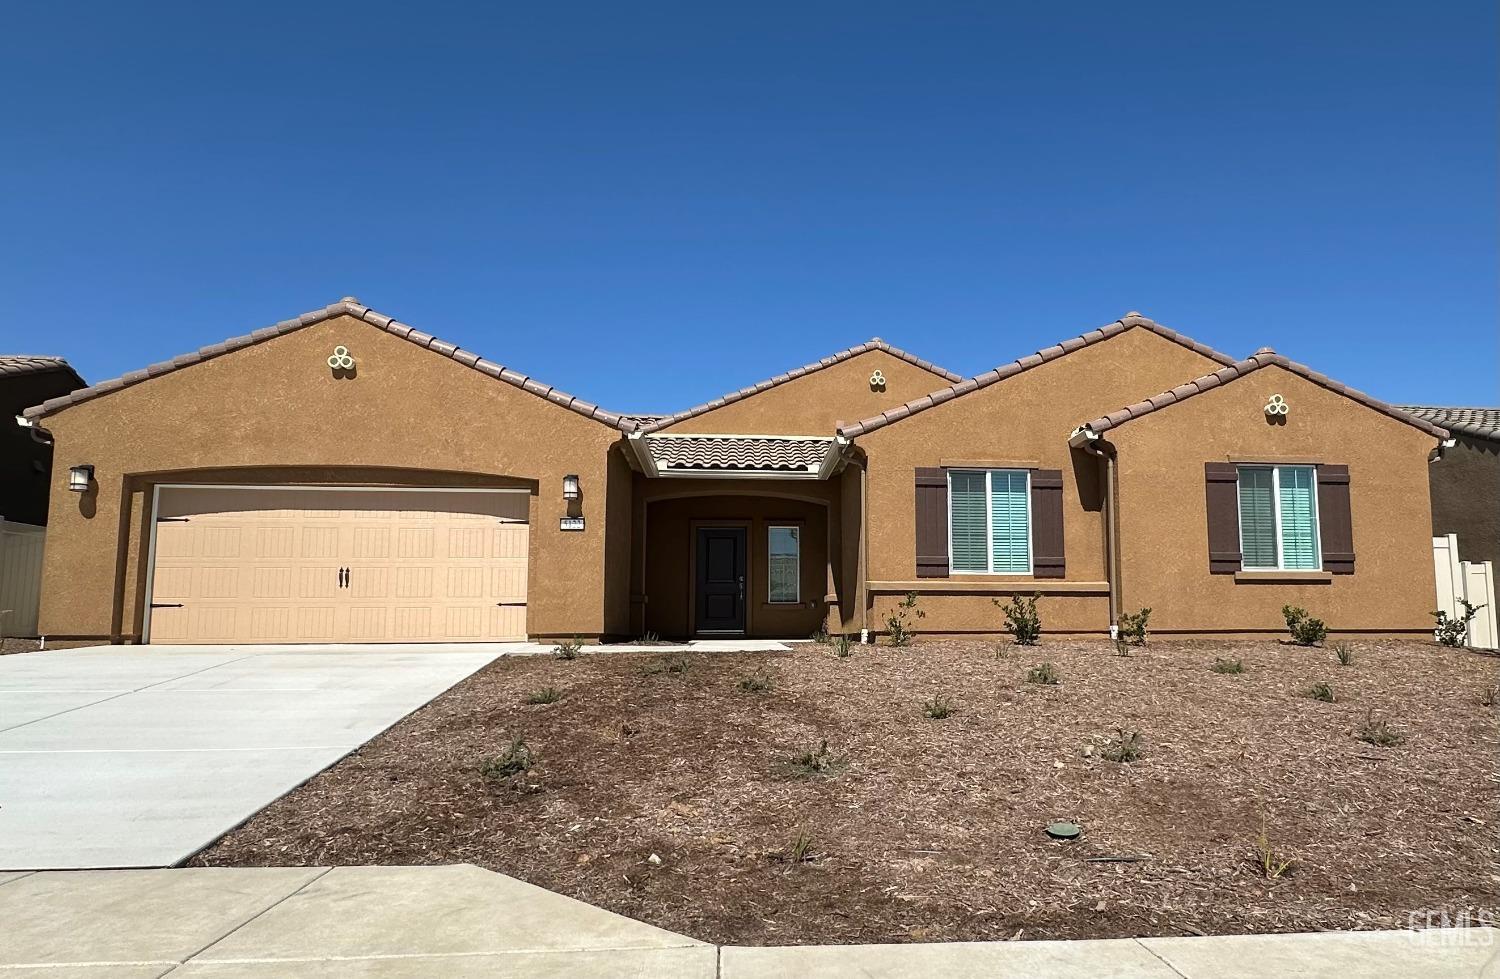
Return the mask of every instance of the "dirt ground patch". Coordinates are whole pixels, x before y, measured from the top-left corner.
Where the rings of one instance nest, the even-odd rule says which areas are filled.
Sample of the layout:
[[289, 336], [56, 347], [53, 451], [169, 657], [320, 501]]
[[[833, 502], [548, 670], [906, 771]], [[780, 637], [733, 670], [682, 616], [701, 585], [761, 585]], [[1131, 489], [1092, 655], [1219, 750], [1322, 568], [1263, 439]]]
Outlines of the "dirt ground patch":
[[[1405, 927], [1409, 914], [1494, 907], [1500, 886], [1497, 708], [1483, 703], [1500, 670], [1494, 657], [1412, 641], [1356, 641], [1354, 664], [1340, 667], [1331, 649], [1303, 649], [1272, 642], [1155, 642], [1123, 659], [1104, 641], [1052, 641], [1031, 649], [1000, 642], [939, 641], [902, 649], [859, 647], [845, 660], [811, 644], [787, 654], [631, 654], [501, 659], [257, 816], [194, 860], [198, 866], [475, 863], [668, 929], [718, 943], [761, 944], [1067, 938]], [[532, 770], [496, 784], [480, 774], [481, 762], [522, 737], [539, 758]], [[1251, 860], [1263, 823], [1272, 848], [1296, 859], [1289, 875], [1268, 881]], [[1143, 756], [1127, 764], [1100, 758], [1119, 728], [1141, 732]], [[1353, 735], [1370, 716], [1407, 735], [1396, 747], [1373, 747]], [[827, 741], [832, 770], [800, 777], [789, 761]], [[1060, 817], [1083, 825], [1079, 841], [1052, 842], [1043, 828]], [[1025, 682], [1028, 669], [1047, 660], [1062, 677], [1056, 686]], [[947, 719], [929, 719], [923, 705], [939, 695], [956, 709]], [[1243, 660], [1243, 675], [1217, 674], [1208, 668], [1219, 657]], [[1334, 703], [1303, 696], [1318, 681], [1333, 686]], [[564, 694], [549, 705], [523, 702], [545, 686]], [[765, 691], [741, 686], [750, 676], [770, 681]], [[800, 835], [807, 859], [792, 859]]]

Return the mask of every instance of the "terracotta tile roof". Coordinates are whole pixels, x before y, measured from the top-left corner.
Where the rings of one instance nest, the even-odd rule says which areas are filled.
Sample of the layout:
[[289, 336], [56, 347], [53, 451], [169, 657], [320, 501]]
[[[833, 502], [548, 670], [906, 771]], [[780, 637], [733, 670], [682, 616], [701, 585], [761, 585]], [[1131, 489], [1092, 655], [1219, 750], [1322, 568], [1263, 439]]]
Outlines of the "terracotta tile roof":
[[83, 379], [77, 372], [63, 357], [42, 355], [0, 354], [0, 377], [60, 370], [69, 371], [82, 385]]
[[1401, 410], [1456, 433], [1492, 440], [1500, 441], [1500, 407], [1400, 406]]
[[1330, 390], [1398, 420], [1418, 428], [1440, 439], [1447, 439], [1448, 432], [1440, 427], [1362, 392], [1348, 387], [1304, 365], [1292, 361], [1269, 348], [1262, 348], [1249, 358], [1234, 363], [1220, 370], [1185, 383], [1173, 389], [1088, 422], [1082, 427], [1096, 433], [1103, 432], [1160, 409], [1187, 400], [1196, 395], [1231, 382], [1268, 366], [1276, 365]]
[[865, 343], [839, 351], [816, 362], [808, 364], [691, 408], [661, 418], [644, 426], [642, 430], [649, 432], [658, 430], [738, 401], [808, 374], [815, 372], [873, 350], [880, 350], [911, 364], [954, 382], [961, 380], [959, 375], [919, 358], [876, 337]]
[[263, 328], [246, 335], [230, 339], [73, 392], [26, 410], [27, 418], [38, 418], [126, 387], [343, 315], [351, 316], [388, 333], [440, 354], [477, 371], [621, 431], [634, 431], [637, 425], [619, 415], [560, 391], [548, 385], [418, 330], [362, 305], [351, 296], [339, 302]]
[[643, 427], [659, 421], [669, 416], [658, 413], [632, 413], [629, 412], [620, 414], [622, 418], [633, 423], [638, 427]]
[[1110, 324], [960, 382], [877, 415], [839, 429], [839, 434], [852, 438], [876, 430], [901, 419], [970, 393], [1082, 348], [1120, 334], [1131, 328], [1143, 328], [1225, 365], [1234, 364], [1233, 358], [1161, 325], [1135, 312], [1129, 312], [1124, 317]]
[[644, 441], [659, 471], [702, 471], [709, 470], [731, 472], [764, 471], [817, 473], [836, 441], [832, 438], [789, 437], [785, 436], [656, 435], [645, 437]]

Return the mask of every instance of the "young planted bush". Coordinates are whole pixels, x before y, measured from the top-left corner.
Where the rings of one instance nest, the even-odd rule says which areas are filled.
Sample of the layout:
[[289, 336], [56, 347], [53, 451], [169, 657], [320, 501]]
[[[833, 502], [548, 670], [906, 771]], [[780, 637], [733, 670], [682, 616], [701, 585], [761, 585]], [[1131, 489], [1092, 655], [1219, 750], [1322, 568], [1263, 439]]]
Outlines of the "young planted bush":
[[1122, 728], [1117, 728], [1117, 733], [1100, 753], [1105, 760], [1120, 763], [1127, 763], [1132, 762], [1140, 758], [1144, 750], [1144, 741], [1139, 731], [1133, 730], [1128, 732]]
[[1337, 660], [1341, 666], [1351, 666], [1354, 660], [1354, 654], [1352, 649], [1348, 643], [1340, 642], [1335, 645], [1334, 649]]
[[1229, 675], [1237, 675], [1242, 674], [1246, 671], [1241, 659], [1232, 659], [1216, 658], [1210, 668], [1214, 673]]
[[1017, 644], [1026, 646], [1037, 645], [1042, 630], [1040, 618], [1036, 607], [1040, 593], [1028, 598], [1014, 596], [1008, 603], [1002, 603], [997, 599], [992, 599], [992, 603], [1004, 612], [1005, 622], [1005, 631], [1011, 634]]
[[1254, 846], [1252, 858], [1262, 876], [1269, 880], [1276, 880], [1288, 874], [1296, 863], [1296, 859], [1286, 855], [1284, 851], [1279, 851], [1273, 848], [1269, 838], [1266, 819], [1263, 814], [1261, 831]]
[[1431, 613], [1435, 617], [1437, 625], [1434, 638], [1442, 645], [1455, 648], [1464, 647], [1468, 639], [1470, 623], [1486, 605], [1476, 606], [1464, 599], [1457, 599], [1463, 608], [1463, 613], [1455, 618], [1449, 617], [1445, 611], [1437, 610]]
[[645, 666], [644, 671], [647, 675], [656, 675], [664, 673], [676, 675], [681, 675], [688, 672], [691, 664], [687, 657], [682, 655], [676, 655], [653, 661]]
[[1118, 631], [1121, 638], [1133, 645], [1142, 646], [1147, 643], [1147, 625], [1152, 608], [1145, 607], [1134, 613], [1122, 614], [1118, 622], [1119, 627]]
[[841, 756], [837, 756], [830, 752], [827, 741], [825, 738], [816, 749], [807, 749], [793, 755], [784, 765], [788, 773], [794, 777], [804, 778], [818, 776], [830, 776], [843, 766], [845, 761]]
[[1393, 727], [1383, 719], [1374, 717], [1373, 710], [1367, 712], [1365, 720], [1355, 732], [1355, 737], [1362, 742], [1381, 747], [1393, 747], [1403, 743], [1408, 739], [1405, 733]]
[[833, 641], [833, 650], [836, 657], [841, 658], [847, 658], [851, 655], [852, 649], [852, 643], [848, 636], [840, 635]]
[[1026, 676], [1026, 682], [1044, 685], [1058, 685], [1060, 681], [1060, 675], [1054, 665], [1050, 662], [1044, 662], [1029, 669]]
[[820, 625], [810, 636], [811, 641], [819, 645], [828, 645], [832, 640], [832, 638], [824, 625]]
[[1481, 692], [1480, 701], [1481, 706], [1488, 707], [1494, 707], [1500, 700], [1500, 685], [1491, 685]]
[[576, 636], [572, 639], [558, 644], [553, 651], [553, 657], [562, 660], [574, 660], [580, 655], [582, 644], [581, 640]]
[[761, 673], [743, 678], [739, 682], [739, 689], [746, 692], [757, 693], [768, 692], [771, 688], [771, 680]]
[[1129, 658], [1132, 656], [1130, 643], [1122, 637], [1119, 637], [1114, 640], [1116, 655], [1120, 657]]
[[1303, 646], [1320, 646], [1327, 637], [1327, 628], [1322, 620], [1310, 617], [1305, 609], [1284, 604], [1282, 612], [1293, 643]]
[[530, 770], [538, 759], [523, 738], [515, 738], [504, 751], [497, 755], [483, 759], [480, 766], [480, 775], [492, 781], [504, 781]]
[[945, 719], [953, 715], [956, 711], [956, 707], [940, 694], [924, 704], [924, 715], [931, 719]]
[[524, 703], [531, 705], [543, 705], [555, 703], [563, 699], [565, 694], [553, 687], [548, 686], [530, 692], [524, 698]]
[[886, 620], [888, 641], [891, 646], [902, 647], [909, 645], [917, 635], [913, 621], [925, 618], [926, 612], [918, 607], [918, 600], [915, 592], [908, 592], [904, 599], [896, 605]]
[[1314, 684], [1305, 690], [1303, 695], [1308, 698], [1324, 702], [1335, 702], [1335, 696], [1334, 691], [1331, 685], [1325, 682], [1319, 682]]

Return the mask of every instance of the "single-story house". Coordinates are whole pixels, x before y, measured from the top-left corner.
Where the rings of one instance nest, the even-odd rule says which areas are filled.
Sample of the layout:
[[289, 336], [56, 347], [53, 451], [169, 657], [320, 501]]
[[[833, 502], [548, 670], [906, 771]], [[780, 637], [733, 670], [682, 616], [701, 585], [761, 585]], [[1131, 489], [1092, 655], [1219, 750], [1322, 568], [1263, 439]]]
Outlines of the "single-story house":
[[24, 418], [57, 446], [41, 631], [59, 637], [162, 642], [442, 641], [709, 636], [804, 637], [815, 631], [878, 635], [897, 601], [915, 593], [925, 635], [998, 634], [1003, 619], [993, 600], [1037, 593], [1048, 633], [1105, 634], [1122, 612], [1149, 605], [1156, 634], [1251, 635], [1282, 632], [1282, 605], [1304, 605], [1337, 632], [1428, 635], [1434, 589], [1427, 471], [1448, 431], [1266, 350], [1237, 360], [1135, 314], [969, 379], [875, 339], [673, 415], [641, 416], [612, 412], [348, 300], [37, 405]]
[[1500, 564], [1500, 408], [1420, 406], [1404, 406], [1405, 411], [1450, 431], [1455, 444], [1445, 451], [1443, 464], [1433, 469], [1431, 482], [1432, 531], [1434, 536], [1456, 535], [1458, 539], [1458, 556], [1461, 561]]
[[34, 438], [28, 429], [11, 424], [10, 420], [26, 409], [81, 388], [86, 383], [64, 358], [53, 356], [0, 354], [0, 429], [0, 521], [39, 526], [46, 525], [53, 448], [44, 440]]

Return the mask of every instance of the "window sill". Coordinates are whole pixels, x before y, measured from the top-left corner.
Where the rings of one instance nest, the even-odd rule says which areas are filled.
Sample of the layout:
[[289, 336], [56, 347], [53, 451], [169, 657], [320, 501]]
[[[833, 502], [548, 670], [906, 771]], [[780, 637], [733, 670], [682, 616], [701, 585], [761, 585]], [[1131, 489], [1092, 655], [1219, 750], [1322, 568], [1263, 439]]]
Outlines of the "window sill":
[[1273, 583], [1308, 584], [1331, 583], [1333, 579], [1333, 573], [1326, 571], [1265, 570], [1242, 571], [1234, 573], [1235, 583]]

